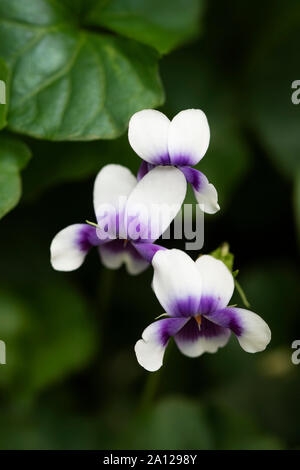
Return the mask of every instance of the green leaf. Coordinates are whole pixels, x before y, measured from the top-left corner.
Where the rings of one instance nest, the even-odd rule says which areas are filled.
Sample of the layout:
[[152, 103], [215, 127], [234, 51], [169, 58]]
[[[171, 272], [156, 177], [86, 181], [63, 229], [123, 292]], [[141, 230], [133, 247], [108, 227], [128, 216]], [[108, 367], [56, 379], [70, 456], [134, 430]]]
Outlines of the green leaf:
[[168, 52], [179, 44], [195, 36], [197, 32], [199, 21], [199, 16], [203, 8], [203, 0], [194, 0], [99, 0], [87, 16], [87, 21], [95, 25], [103, 26], [118, 33], [141, 42], [157, 49], [160, 53], [164, 53]]
[[10, 84], [10, 107], [8, 115], [8, 127], [14, 131], [40, 138], [52, 140], [78, 140], [111, 139], [123, 133], [132, 114], [140, 109], [159, 106], [163, 100], [163, 91], [158, 73], [157, 54], [154, 50], [134, 41], [105, 34], [97, 34], [83, 30], [76, 25], [77, 20], [64, 4], [48, 0], [34, 0], [29, 3], [16, 0], [3, 0], [0, 4], [0, 56], [6, 61], [12, 76]]
[[7, 105], [7, 89], [6, 85], [8, 76], [8, 73], [6, 65], [4, 61], [0, 59], [0, 129], [1, 129], [6, 126]]
[[1, 134], [0, 137], [0, 218], [6, 214], [17, 205], [21, 196], [21, 182], [20, 171], [25, 167], [29, 160], [31, 155], [29, 148], [22, 142], [14, 138]]
[[131, 431], [128, 434], [123, 445], [127, 446], [121, 448], [150, 449], [208, 449], [212, 448], [212, 438], [211, 431], [202, 407], [198, 402], [176, 397], [164, 399], [139, 417], [133, 422]]

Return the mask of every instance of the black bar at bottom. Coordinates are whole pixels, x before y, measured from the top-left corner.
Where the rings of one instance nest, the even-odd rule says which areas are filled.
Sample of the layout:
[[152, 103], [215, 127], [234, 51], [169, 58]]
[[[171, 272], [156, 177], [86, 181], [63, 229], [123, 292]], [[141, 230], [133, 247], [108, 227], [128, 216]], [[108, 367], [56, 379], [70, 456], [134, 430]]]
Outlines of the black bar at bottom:
[[13, 464], [11, 463], [30, 464], [32, 469], [35, 463], [40, 466], [47, 465], [67, 464], [68, 465], [83, 465], [83, 469], [91, 469], [95, 468], [120, 465], [126, 468], [134, 468], [143, 465], [151, 466], [174, 465], [200, 465], [207, 459], [210, 464], [219, 463], [223, 464], [227, 457], [231, 464], [236, 459], [241, 462], [240, 458], [247, 459], [247, 464], [252, 464], [257, 465], [258, 459], [265, 458], [269, 459], [269, 464], [276, 459], [276, 464], [280, 463], [280, 459], [286, 465], [288, 457], [295, 458], [297, 451], [268, 451], [260, 450], [244, 451], [200, 450], [168, 450], [164, 451], [146, 450], [69, 450], [26, 450], [22, 451], [16, 450], [0, 450], [0, 458], [2, 469], [4, 463]]

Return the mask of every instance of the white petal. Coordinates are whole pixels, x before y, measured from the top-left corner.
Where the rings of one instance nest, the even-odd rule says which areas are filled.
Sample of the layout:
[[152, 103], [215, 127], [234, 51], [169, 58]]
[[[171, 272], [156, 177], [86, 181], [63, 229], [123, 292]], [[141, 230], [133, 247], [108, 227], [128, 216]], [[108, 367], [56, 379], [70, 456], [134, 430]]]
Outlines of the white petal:
[[232, 307], [229, 307], [216, 311], [206, 317], [210, 320], [221, 326], [229, 328], [234, 332], [242, 348], [247, 352], [253, 353], [256, 352], [263, 351], [269, 343], [271, 339], [271, 332], [269, 327], [263, 319], [255, 313], [245, 309]]
[[164, 354], [166, 348], [170, 337], [175, 335], [184, 325], [188, 320], [180, 318], [173, 318], [171, 319], [167, 319], [159, 320], [149, 325], [142, 334], [142, 339], [138, 341], [135, 346], [135, 352], [139, 364], [147, 370], [152, 372], [157, 370], [162, 366]]
[[104, 266], [110, 269], [119, 269], [124, 263], [128, 273], [132, 275], [136, 275], [141, 273], [148, 267], [150, 263], [141, 257], [134, 247], [129, 242], [125, 248], [123, 240], [114, 240], [116, 241], [109, 242], [99, 247], [99, 252], [101, 260]]
[[219, 211], [220, 207], [218, 203], [218, 195], [214, 185], [208, 182], [203, 183], [199, 192], [194, 189], [194, 193], [197, 201], [200, 207], [204, 212], [209, 214], [213, 214]]
[[223, 347], [227, 344], [230, 337], [230, 331], [229, 329], [227, 335], [220, 336], [213, 338], [205, 338], [203, 337], [194, 342], [184, 341], [179, 340], [175, 336], [175, 341], [181, 353], [187, 356], [192, 358], [201, 356], [204, 352], [211, 353], [216, 353], [219, 348]]
[[[169, 166], [158, 166], [152, 170], [142, 178], [129, 196], [126, 207], [125, 218], [128, 222], [129, 238], [135, 240], [139, 238], [146, 240], [155, 240], [166, 230], [181, 208], [183, 202], [185, 197], [187, 184], [184, 175], [179, 169]], [[137, 226], [140, 231], [137, 232]]]
[[189, 357], [197, 357], [206, 352], [211, 353], [215, 353], [220, 348], [226, 345], [230, 337], [231, 332], [228, 328], [224, 328], [214, 324], [203, 317], [202, 318], [201, 328], [199, 332], [195, 319], [190, 319], [189, 321], [174, 338], [179, 350], [185, 355]]
[[159, 301], [166, 311], [171, 315], [177, 316], [181, 315], [186, 316], [198, 314], [201, 295], [201, 277], [195, 263], [187, 254], [180, 250], [175, 249], [158, 251], [153, 257], [152, 264], [154, 269], [153, 286], [154, 291]]
[[232, 296], [234, 289], [234, 280], [232, 274], [223, 262], [209, 255], [203, 255], [198, 258], [196, 262], [196, 266], [202, 280], [202, 287], [201, 310], [202, 313], [207, 313], [214, 310], [221, 309], [227, 306]]
[[95, 228], [92, 227], [86, 224], [73, 224], [58, 232], [52, 241], [50, 248], [52, 266], [55, 270], [62, 271], [71, 271], [76, 269], [81, 266], [90, 248], [100, 242], [97, 238]]
[[150, 163], [156, 164], [165, 163], [169, 160], [168, 155], [168, 133], [170, 122], [168, 118], [162, 113], [156, 110], [147, 109], [135, 113], [131, 118], [129, 122], [128, 136], [129, 142], [134, 151], [144, 160]]
[[131, 172], [129, 169], [123, 166], [114, 164], [110, 164], [103, 167], [98, 174], [95, 181], [93, 197], [95, 214], [97, 215], [101, 211], [101, 207], [107, 207], [110, 205], [118, 211], [120, 207], [122, 209], [129, 195], [137, 184], [137, 179]]
[[241, 346], [246, 352], [253, 353], [262, 351], [266, 348], [269, 343], [271, 339], [271, 331], [269, 327], [265, 321], [261, 317], [255, 313], [245, 309], [239, 308], [232, 308], [238, 316], [243, 331], [241, 335], [236, 337], [238, 340]]
[[203, 173], [196, 169], [189, 166], [182, 166], [180, 168], [187, 180], [192, 186], [198, 203], [200, 205], [200, 209], [204, 212], [212, 214], [218, 211], [220, 208], [218, 204], [218, 197], [217, 192], [214, 186], [209, 182], [207, 178]]
[[168, 142], [168, 148], [170, 157], [172, 164], [181, 165], [194, 165], [202, 159], [206, 152], [209, 144], [210, 136], [210, 131], [206, 115], [199, 109], [190, 109], [179, 112], [173, 119], [170, 124]]

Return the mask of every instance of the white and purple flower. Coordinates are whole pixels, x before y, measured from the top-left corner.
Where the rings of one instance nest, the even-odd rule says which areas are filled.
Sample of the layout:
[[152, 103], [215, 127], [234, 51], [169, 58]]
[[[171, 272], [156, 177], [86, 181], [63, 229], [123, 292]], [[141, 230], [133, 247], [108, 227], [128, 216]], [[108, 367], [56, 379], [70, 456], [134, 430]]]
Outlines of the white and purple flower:
[[73, 224], [60, 231], [54, 238], [51, 244], [51, 263], [54, 269], [61, 271], [71, 271], [80, 267], [89, 251], [93, 246], [97, 245], [102, 263], [108, 268], [117, 269], [125, 262], [127, 270], [130, 274], [137, 274], [146, 269], [156, 251], [164, 248], [153, 243], [168, 227], [180, 209], [186, 193], [186, 181], [182, 173], [178, 169], [170, 167], [160, 167], [156, 168], [138, 182], [135, 176], [125, 167], [120, 165], [111, 164], [105, 166], [97, 175], [94, 186], [93, 201], [98, 227], [87, 224]]
[[134, 151], [143, 159], [138, 175], [138, 179], [140, 179], [157, 165], [170, 166], [175, 166], [180, 169], [185, 176], [187, 181], [192, 185], [197, 201], [203, 211], [207, 213], [212, 214], [219, 210], [217, 191], [204, 174], [193, 167], [202, 159], [208, 149], [210, 137], [210, 130], [206, 116], [203, 111], [196, 109], [190, 109], [179, 112], [171, 121], [162, 113], [156, 110], [146, 109], [134, 114], [130, 119], [128, 133], [129, 142]]
[[234, 278], [224, 263], [208, 255], [200, 256], [195, 263], [185, 252], [175, 249], [156, 252], [152, 261], [154, 269], [153, 286], [155, 294], [169, 317], [157, 320], [145, 329], [140, 340], [135, 344], [135, 351], [139, 364], [149, 371], [156, 371], [162, 366], [164, 353], [170, 338], [173, 337], [180, 351], [187, 356], [196, 357], [206, 352], [214, 353], [228, 342], [231, 332], [235, 334], [242, 348], [247, 352], [253, 353], [263, 351], [270, 341], [271, 337], [270, 329], [264, 320], [255, 313], [245, 309], [227, 306], [232, 296], [234, 289]]

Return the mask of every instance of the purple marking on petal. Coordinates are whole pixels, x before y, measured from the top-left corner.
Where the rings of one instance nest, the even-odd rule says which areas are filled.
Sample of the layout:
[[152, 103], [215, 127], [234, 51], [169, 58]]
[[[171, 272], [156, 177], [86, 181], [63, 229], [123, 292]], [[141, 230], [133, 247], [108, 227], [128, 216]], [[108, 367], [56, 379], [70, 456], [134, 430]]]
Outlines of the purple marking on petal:
[[208, 314], [217, 310], [219, 303], [219, 299], [218, 297], [210, 296], [202, 296], [200, 301], [200, 305], [199, 312], [202, 314]]
[[203, 186], [207, 183], [207, 179], [205, 175], [201, 172], [200, 171], [193, 168], [187, 166], [185, 166], [178, 168], [182, 171], [186, 178], [187, 182], [191, 184], [195, 190], [195, 191], [199, 192]]
[[189, 341], [194, 342], [201, 338], [211, 339], [220, 336], [224, 336], [227, 329], [216, 324], [203, 317], [202, 316], [201, 321], [200, 329], [195, 319], [191, 318], [185, 325], [177, 334], [180, 340], [185, 341]]
[[101, 242], [97, 235], [96, 230], [98, 230], [94, 227], [87, 224], [86, 224], [78, 231], [77, 236], [75, 241], [80, 250], [80, 251], [87, 252], [91, 247], [99, 245]]
[[226, 308], [219, 310], [207, 315], [207, 318], [218, 325], [229, 329], [238, 336], [242, 335], [244, 331], [241, 321], [234, 308], [226, 307]]
[[186, 323], [186, 319], [178, 318], [169, 318], [165, 319], [159, 320], [159, 328], [158, 332], [160, 343], [161, 341], [162, 346], [165, 346], [168, 342], [171, 336], [173, 336], [178, 333], [185, 324]]
[[142, 260], [143, 258], [136, 249], [131, 242], [123, 239], [117, 239], [107, 242], [104, 246], [103, 244], [103, 248], [109, 252], [116, 254], [127, 251], [135, 260]]
[[157, 245], [152, 243], [134, 242], [136, 243], [132, 243], [135, 248], [144, 259], [151, 263], [154, 255], [155, 255], [157, 251], [161, 250], [165, 250], [166, 248], [159, 245]]
[[169, 154], [165, 154], [155, 158], [153, 162], [154, 167], [155, 166], [159, 165], [166, 166], [172, 165]]
[[185, 325], [177, 334], [177, 335], [181, 340], [186, 341], [191, 341], [193, 342], [199, 339], [200, 335], [200, 331], [197, 323], [195, 319], [191, 317]]
[[188, 155], [183, 154], [179, 154], [177, 155], [172, 155], [171, 160], [171, 164], [173, 165], [180, 166], [184, 166], [193, 165], [193, 159]]
[[154, 165], [147, 162], [143, 160], [138, 171], [137, 176], [137, 180], [139, 181], [150, 171], [154, 168]]
[[144, 259], [141, 255], [137, 250], [134, 244], [130, 242], [129, 241], [125, 249], [130, 253], [133, 258], [137, 260], [141, 260]]
[[125, 241], [126, 240], [119, 239], [115, 239], [117, 240], [108, 241], [110, 242], [106, 243], [104, 247], [105, 249], [106, 250], [111, 252], [117, 254], [124, 251]]
[[171, 305], [168, 307], [168, 311], [172, 316], [177, 317], [188, 317], [193, 316], [198, 314], [200, 310], [199, 311], [200, 296], [189, 296], [185, 298], [177, 299], [173, 300]]

